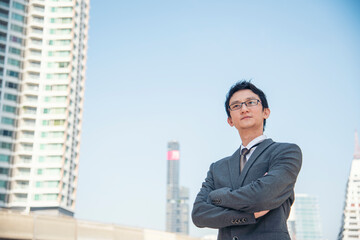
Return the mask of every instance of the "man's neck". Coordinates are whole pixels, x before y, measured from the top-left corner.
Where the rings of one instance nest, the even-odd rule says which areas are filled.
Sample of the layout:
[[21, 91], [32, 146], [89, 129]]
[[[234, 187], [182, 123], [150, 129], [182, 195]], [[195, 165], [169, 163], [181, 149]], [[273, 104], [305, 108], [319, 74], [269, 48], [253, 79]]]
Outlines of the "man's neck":
[[262, 130], [260, 131], [250, 131], [246, 132], [242, 131], [241, 133], [239, 132], [240, 137], [242, 141], [242, 145], [245, 146], [247, 146], [251, 141], [260, 136], [263, 135], [263, 131]]

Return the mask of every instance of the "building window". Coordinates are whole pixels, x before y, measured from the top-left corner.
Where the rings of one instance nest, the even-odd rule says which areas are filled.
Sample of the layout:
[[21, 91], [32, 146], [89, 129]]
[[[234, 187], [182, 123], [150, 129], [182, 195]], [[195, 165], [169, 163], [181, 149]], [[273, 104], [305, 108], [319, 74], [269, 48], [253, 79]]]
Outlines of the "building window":
[[65, 13], [72, 12], [72, 7], [52, 7], [51, 10], [51, 12], [58, 12]]
[[[6, 18], [7, 19], [8, 18], [8, 14], [9, 12], [3, 9], [0, 9], [0, 17]], [[7, 5], [8, 7], [8, 4]]]
[[11, 82], [6, 82], [6, 86], [7, 88], [16, 89], [18, 88], [18, 84]]
[[9, 94], [10, 93], [5, 93], [4, 96], [5, 99], [11, 101], [15, 101], [16, 103], [17, 99], [17, 95]]
[[9, 47], [9, 53], [11, 53], [17, 55], [21, 55], [21, 50], [17, 48], [11, 47]]
[[0, 162], [10, 163], [10, 156], [8, 155], [0, 154]]
[[23, 39], [19, 37], [13, 36], [11, 34], [10, 38], [10, 42], [11, 41], [15, 43], [19, 43], [18, 44], [22, 45], [23, 41]]
[[20, 22], [24, 23], [25, 17], [22, 15], [16, 13], [12, 13], [12, 19], [16, 20]]
[[1, 123], [9, 125], [13, 125], [14, 127], [15, 123], [15, 120], [11, 118], [3, 117], [1, 119]]
[[41, 50], [31, 49], [30, 52], [31, 55], [34, 56], [41, 56]]
[[5, 174], [6, 176], [9, 172], [9, 168], [0, 168], [0, 174]]
[[0, 190], [1, 188], [6, 189], [7, 185], [7, 181], [1, 180], [0, 181]]
[[19, 78], [20, 77], [20, 73], [16, 71], [8, 70], [7, 71], [7, 75], [15, 78]]
[[21, 66], [21, 61], [15, 59], [9, 58], [8, 59], [8, 63], [11, 65], [19, 67]]
[[7, 137], [12, 137], [13, 135], [13, 131], [2, 129], [4, 130], [0, 130], [0, 135]]
[[6, 112], [12, 113], [16, 113], [16, 107], [5, 105], [3, 105], [3, 111]]
[[62, 46], [66, 46], [71, 44], [71, 40], [66, 39], [62, 39], [60, 40], [51, 40], [49, 41], [49, 45]]
[[4, 142], [0, 142], [0, 148], [5, 149], [12, 150], [12, 144], [10, 143]]
[[[7, 40], [7, 35], [4, 33], [0, 32], [0, 40], [5, 41]], [[1, 9], [0, 8], [0, 10], [1, 10]], [[0, 15], [1, 15], [1, 14], [0, 13]]]
[[11, 30], [15, 31], [16, 32], [23, 33], [24, 30], [23, 27], [19, 26], [20, 25], [11, 24]]
[[13, 3], [13, 7], [16, 9], [23, 11], [25, 11], [25, 5], [22, 4], [14, 1]]

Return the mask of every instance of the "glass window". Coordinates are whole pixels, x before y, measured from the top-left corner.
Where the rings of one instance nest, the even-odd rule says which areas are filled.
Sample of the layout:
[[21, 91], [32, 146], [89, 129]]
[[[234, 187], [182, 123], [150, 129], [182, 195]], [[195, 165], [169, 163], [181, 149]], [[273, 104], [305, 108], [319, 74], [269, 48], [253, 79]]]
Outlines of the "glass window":
[[21, 65], [21, 61], [15, 59], [9, 58], [8, 59], [8, 63], [11, 65], [20, 67]]
[[16, 113], [16, 107], [5, 105], [3, 105], [3, 111], [5, 112]]
[[30, 52], [31, 55], [34, 56], [41, 56], [41, 50], [31, 49]]
[[49, 56], [65, 57], [70, 56], [70, 51], [49, 51], [48, 53], [48, 57]]
[[18, 88], [18, 84], [10, 82], [6, 82], [6, 86], [7, 88], [16, 89]]
[[12, 13], [12, 19], [22, 22], [24, 22], [25, 18], [24, 16], [16, 13]]
[[43, 23], [44, 22], [44, 18], [43, 17], [33, 16], [33, 21], [39, 23]]
[[36, 201], [41, 201], [42, 199], [42, 195], [38, 194], [35, 194], [34, 199]]
[[3, 162], [10, 163], [10, 156], [8, 155], [0, 154], [0, 162]]
[[[7, 41], [7, 35], [4, 33], [0, 32], [0, 40], [5, 41]], [[1, 13], [0, 15], [1, 17]], [[0, 8], [0, 10], [1, 10], [1, 9]]]
[[10, 70], [7, 70], [7, 75], [15, 78], [19, 78], [20, 74], [19, 72]]
[[4, 168], [0, 167], [0, 174], [6, 174], [6, 176], [9, 172], [9, 168]]
[[35, 11], [42, 12], [44, 12], [44, 6], [36, 5], [33, 6], [33, 7]]
[[43, 182], [37, 181], [36, 183], [36, 187], [39, 188], [43, 187]]
[[36, 114], [37, 108], [35, 107], [31, 107], [25, 106], [27, 107], [23, 107], [24, 113], [29, 114]]
[[17, 95], [9, 94], [10, 93], [5, 93], [4, 96], [5, 99], [11, 101], [15, 101], [16, 103], [17, 99]]
[[44, 194], [47, 201], [53, 201], [57, 200], [58, 196], [58, 194]]
[[13, 135], [13, 131], [2, 129], [4, 130], [0, 130], [0, 135], [7, 137], [12, 137]]
[[24, 29], [22, 29], [24, 28], [18, 25], [12, 24], [11, 24], [11, 30], [22, 33]]
[[13, 125], [14, 127], [15, 123], [15, 119], [4, 117], [1, 118], [1, 123], [9, 125]]
[[7, 181], [3, 180], [0, 180], [0, 190], [2, 188], [6, 188], [7, 186]]
[[25, 119], [23, 120], [24, 124], [24, 125], [29, 126], [34, 126], [36, 121], [35, 119]]
[[59, 40], [51, 40], [49, 41], [49, 45], [53, 45], [62, 46], [70, 45], [71, 44], [71, 40], [66, 39], [63, 39]]
[[11, 41], [15, 43], [17, 43], [22, 45], [23, 41], [23, 39], [19, 37], [13, 36], [11, 34], [10, 38], [10, 42]]
[[13, 7], [16, 9], [20, 10], [25, 11], [25, 5], [22, 4], [14, 1], [13, 3]]
[[71, 33], [71, 29], [50, 29], [50, 34], [54, 34], [59, 35], [69, 34]]
[[65, 13], [70, 12], [72, 11], [72, 7], [52, 7], [51, 10], [51, 12], [60, 12]]
[[10, 143], [4, 142], [0, 142], [0, 148], [5, 149], [12, 150], [12, 144]]

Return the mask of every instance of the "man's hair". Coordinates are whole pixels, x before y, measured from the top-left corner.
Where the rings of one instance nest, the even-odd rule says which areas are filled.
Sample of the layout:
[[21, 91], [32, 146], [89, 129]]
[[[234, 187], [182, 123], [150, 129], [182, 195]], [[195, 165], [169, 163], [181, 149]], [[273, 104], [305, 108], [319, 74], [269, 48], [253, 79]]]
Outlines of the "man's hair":
[[[230, 89], [226, 96], [225, 107], [226, 112], [228, 117], [230, 117], [229, 103], [231, 98], [235, 92], [236, 93], [238, 91], [248, 89], [250, 90], [259, 97], [262, 105], [263, 111], [265, 108], [269, 108], [266, 96], [263, 91], [258, 88], [253, 84], [250, 81], [242, 80], [233, 85]], [[266, 120], [264, 118], [263, 127], [265, 130]]]

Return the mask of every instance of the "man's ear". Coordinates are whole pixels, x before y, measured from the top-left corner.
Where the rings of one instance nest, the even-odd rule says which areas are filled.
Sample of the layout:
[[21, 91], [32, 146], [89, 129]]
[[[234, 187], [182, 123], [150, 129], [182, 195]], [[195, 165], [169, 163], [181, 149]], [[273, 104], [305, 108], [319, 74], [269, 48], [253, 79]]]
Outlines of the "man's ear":
[[233, 121], [232, 121], [231, 117], [228, 117], [227, 121], [230, 126], [233, 127], [234, 125]]
[[264, 119], [266, 119], [270, 116], [270, 112], [271, 112], [269, 108], [265, 108], [263, 111], [263, 115]]

